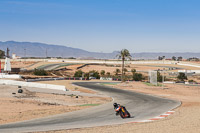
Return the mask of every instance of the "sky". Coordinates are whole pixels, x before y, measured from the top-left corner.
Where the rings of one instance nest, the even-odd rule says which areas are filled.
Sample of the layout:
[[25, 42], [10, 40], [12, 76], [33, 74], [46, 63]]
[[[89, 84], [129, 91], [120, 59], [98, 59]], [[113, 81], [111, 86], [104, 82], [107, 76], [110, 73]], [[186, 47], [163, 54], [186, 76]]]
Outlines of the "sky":
[[38, 42], [50, 44], [62, 45], [70, 47], [78, 48], [94, 52], [108, 52], [118, 51], [122, 49], [128, 49], [131, 53], [148, 52], [200, 52], [200, 0], [0, 0], [0, 41], [11, 41], [11, 40], [23, 42], [23, 41]]

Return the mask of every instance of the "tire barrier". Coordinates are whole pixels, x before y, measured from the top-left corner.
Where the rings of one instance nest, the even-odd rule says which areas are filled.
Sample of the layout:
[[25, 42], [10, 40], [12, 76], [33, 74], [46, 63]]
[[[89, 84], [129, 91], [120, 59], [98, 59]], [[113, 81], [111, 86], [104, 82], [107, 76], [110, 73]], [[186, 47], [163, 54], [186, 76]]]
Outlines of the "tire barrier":
[[24, 90], [20, 89], [19, 88], [18, 93], [23, 93], [23, 91]]

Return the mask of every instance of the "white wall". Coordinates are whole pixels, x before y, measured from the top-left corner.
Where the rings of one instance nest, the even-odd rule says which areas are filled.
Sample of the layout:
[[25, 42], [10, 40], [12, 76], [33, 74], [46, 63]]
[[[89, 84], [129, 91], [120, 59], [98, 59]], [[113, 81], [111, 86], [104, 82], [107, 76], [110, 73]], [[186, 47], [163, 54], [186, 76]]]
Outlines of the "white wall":
[[13, 79], [20, 79], [21, 77], [21, 75], [11, 74], [0, 73], [0, 78], [4, 78]]
[[30, 87], [43, 88], [50, 89], [59, 90], [66, 91], [65, 86], [57, 85], [46, 84], [38, 83], [27, 82], [21, 81], [8, 80], [4, 80], [0, 79], [0, 84], [10, 85], [25, 86]]

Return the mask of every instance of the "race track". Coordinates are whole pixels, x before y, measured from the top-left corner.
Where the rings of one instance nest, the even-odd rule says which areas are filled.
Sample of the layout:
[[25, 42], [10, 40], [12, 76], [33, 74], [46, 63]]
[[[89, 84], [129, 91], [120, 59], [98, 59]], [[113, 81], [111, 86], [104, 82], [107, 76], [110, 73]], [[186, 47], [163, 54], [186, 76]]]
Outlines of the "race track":
[[3, 125], [0, 125], [0, 132], [5, 133], [27, 132], [40, 131], [54, 130], [67, 129], [99, 126], [124, 123], [131, 122], [136, 122], [149, 119], [157, 116], [175, 108], [180, 105], [181, 102], [168, 99], [156, 97], [150, 95], [146, 95], [129, 91], [108, 87], [92, 82], [79, 82], [74, 84], [76, 85], [86, 87], [100, 92], [104, 94], [113, 98], [115, 102], [119, 103], [125, 106], [132, 116], [131, 118], [123, 119], [119, 116], [115, 116], [115, 113], [112, 104], [114, 102], [110, 103], [83, 110], [53, 116], [32, 120]]

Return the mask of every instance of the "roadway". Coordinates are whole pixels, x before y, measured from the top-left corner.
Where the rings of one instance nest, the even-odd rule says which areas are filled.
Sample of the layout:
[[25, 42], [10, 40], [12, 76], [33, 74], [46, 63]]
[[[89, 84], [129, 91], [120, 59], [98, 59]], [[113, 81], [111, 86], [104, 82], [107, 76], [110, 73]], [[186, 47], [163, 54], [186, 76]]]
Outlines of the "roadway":
[[[160, 115], [179, 106], [181, 103], [178, 101], [157, 97], [149, 95], [142, 94], [131, 91], [123, 90], [109, 87], [101, 85], [97, 83], [91, 82], [78, 82], [74, 84], [76, 85], [89, 88], [98, 91], [104, 95], [109, 96], [113, 98], [113, 102], [98, 106], [87, 109], [76, 111], [44, 118], [36, 119], [27, 121], [12, 123], [10, 124], [0, 125], [0, 132], [5, 133], [27, 132], [40, 131], [56, 130], [67, 129], [80, 128], [98, 126], [127, 123], [130, 122], [136, 122], [149, 119]], [[132, 116], [131, 118], [123, 119], [119, 117], [121, 116], [116, 116], [112, 105], [114, 101], [118, 103], [119, 103], [125, 106]]]

